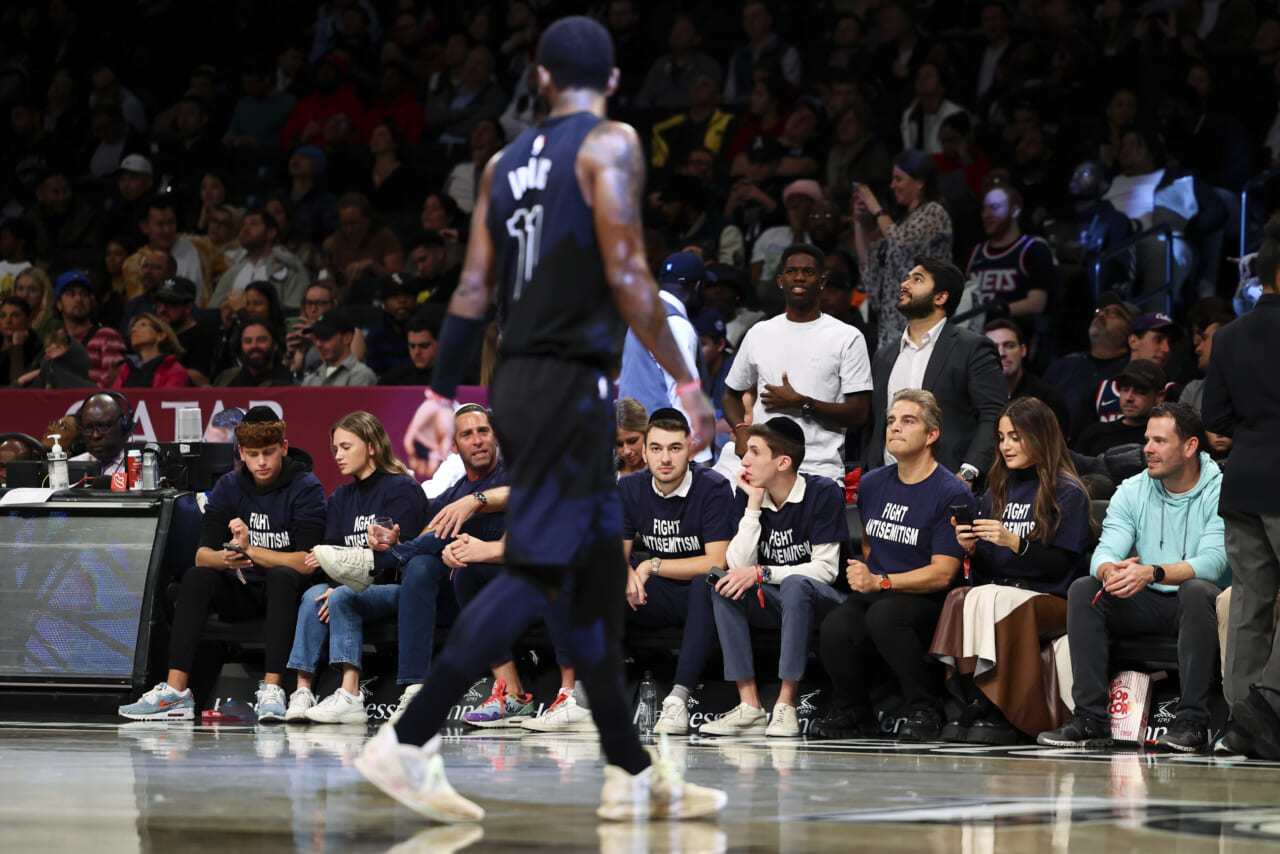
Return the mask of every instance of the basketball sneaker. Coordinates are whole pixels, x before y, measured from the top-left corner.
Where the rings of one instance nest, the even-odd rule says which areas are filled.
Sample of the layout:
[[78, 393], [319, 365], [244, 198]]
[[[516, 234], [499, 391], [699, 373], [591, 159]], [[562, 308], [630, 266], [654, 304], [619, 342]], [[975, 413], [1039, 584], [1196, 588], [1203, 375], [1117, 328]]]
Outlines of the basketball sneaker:
[[442, 759], [439, 754], [441, 738], [437, 735], [420, 748], [399, 743], [393, 725], [384, 724], [366, 745], [354, 764], [359, 773], [370, 783], [395, 800], [431, 819], [444, 823], [456, 823], [483, 820], [484, 810], [456, 792], [446, 778]]
[[652, 748], [646, 748], [652, 764], [635, 776], [616, 766], [608, 765], [605, 769], [605, 780], [597, 815], [607, 820], [626, 821], [650, 819], [685, 819], [702, 817], [718, 811], [727, 803], [728, 795], [723, 791], [690, 783], [684, 780], [679, 770], [665, 760]]

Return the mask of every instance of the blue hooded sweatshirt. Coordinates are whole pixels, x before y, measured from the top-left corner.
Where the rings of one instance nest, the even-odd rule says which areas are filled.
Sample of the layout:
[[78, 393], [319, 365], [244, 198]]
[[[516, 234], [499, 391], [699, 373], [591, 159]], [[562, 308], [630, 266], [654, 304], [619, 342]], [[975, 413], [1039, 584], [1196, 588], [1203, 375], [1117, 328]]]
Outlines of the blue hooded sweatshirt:
[[[1142, 472], [1123, 481], [1111, 499], [1103, 525], [1101, 537], [1090, 564], [1090, 571], [1096, 578], [1099, 566], [1136, 555], [1143, 565], [1170, 565], [1184, 561], [1190, 564], [1197, 578], [1208, 580], [1225, 589], [1231, 583], [1231, 572], [1226, 559], [1223, 520], [1218, 514], [1219, 494], [1222, 476], [1219, 466], [1204, 452], [1199, 454], [1201, 473], [1197, 484], [1184, 494], [1170, 494], [1161, 482]], [[1153, 589], [1165, 592], [1176, 592], [1177, 585], [1151, 584]]]
[[[251, 545], [282, 552], [308, 551], [323, 540], [326, 519], [324, 491], [321, 482], [312, 472], [312, 458], [303, 451], [290, 447], [283, 461], [280, 476], [267, 488], [258, 487], [247, 467], [242, 466], [220, 478], [210, 493], [202, 524], [200, 546], [218, 550], [230, 539], [229, 521], [238, 517], [249, 526]], [[244, 571], [247, 581], [262, 581], [266, 570], [255, 565]]]

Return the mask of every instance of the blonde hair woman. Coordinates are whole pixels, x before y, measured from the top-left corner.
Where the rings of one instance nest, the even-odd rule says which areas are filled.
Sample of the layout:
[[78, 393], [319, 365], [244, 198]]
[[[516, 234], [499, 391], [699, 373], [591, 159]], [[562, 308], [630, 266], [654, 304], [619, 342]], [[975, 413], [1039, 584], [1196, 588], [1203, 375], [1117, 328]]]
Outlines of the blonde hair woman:
[[30, 325], [34, 333], [42, 340], [50, 333], [59, 327], [60, 323], [54, 308], [54, 289], [49, 276], [38, 267], [29, 267], [17, 274], [14, 280], [13, 294], [26, 300], [31, 308], [31, 318]]
[[[363, 622], [398, 613], [400, 590], [397, 577], [382, 577], [360, 592], [348, 586], [332, 586], [327, 578], [309, 589], [302, 597], [288, 668], [297, 672], [297, 688], [291, 696], [285, 720], [324, 723], [365, 723], [367, 718], [359, 687]], [[398, 527], [415, 535], [426, 525], [427, 505], [425, 495], [406, 467], [392, 452], [391, 442], [381, 422], [369, 412], [357, 411], [341, 418], [330, 430], [332, 456], [341, 473], [353, 480], [339, 487], [327, 500], [324, 545], [349, 547], [365, 554], [371, 527], [377, 535], [395, 537]], [[342, 670], [342, 686], [319, 703], [312, 690], [325, 638], [329, 639], [329, 664]], [[317, 569], [321, 566], [313, 551], [306, 558], [307, 565]]]
[[154, 314], [142, 313], [131, 318], [129, 329], [130, 346], [139, 358], [136, 364], [127, 359], [120, 364], [118, 373], [111, 385], [112, 389], [129, 388], [184, 388], [192, 385], [186, 369], [177, 359], [186, 353], [170, 325]]

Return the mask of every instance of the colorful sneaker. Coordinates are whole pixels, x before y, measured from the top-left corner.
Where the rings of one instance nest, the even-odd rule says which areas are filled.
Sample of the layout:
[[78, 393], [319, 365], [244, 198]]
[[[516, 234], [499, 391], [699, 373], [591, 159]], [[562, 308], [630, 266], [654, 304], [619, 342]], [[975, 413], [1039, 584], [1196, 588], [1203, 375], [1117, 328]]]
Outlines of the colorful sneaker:
[[334, 581], [347, 586], [358, 592], [366, 590], [372, 584], [372, 575], [375, 569], [372, 549], [364, 548], [317, 545], [312, 551], [327, 576]]
[[439, 752], [441, 738], [437, 735], [420, 748], [399, 744], [393, 725], [384, 724], [374, 738], [370, 739], [354, 763], [357, 770], [366, 780], [389, 796], [428, 818], [444, 823], [453, 823], [482, 820], [484, 816], [483, 809], [457, 793], [448, 782]]
[[306, 688], [297, 688], [290, 696], [287, 710], [285, 714], [284, 721], [292, 723], [306, 721], [308, 710], [316, 706], [317, 700], [313, 692]]
[[264, 683], [260, 683], [256, 695], [256, 710], [259, 722], [283, 722], [286, 714], [286, 696], [281, 686]]
[[597, 731], [590, 710], [577, 704], [572, 688], [562, 689], [558, 693], [555, 702], [542, 714], [525, 721], [520, 726], [526, 730], [536, 732], [572, 732], [593, 733]]
[[481, 706], [470, 712], [463, 715], [462, 720], [469, 725], [483, 728], [520, 727], [523, 722], [532, 718], [532, 711], [534, 707], [532, 695], [527, 693], [521, 696], [510, 695], [506, 694], [506, 684], [504, 680], [496, 679], [491, 695]]
[[681, 735], [687, 735], [689, 731], [689, 717], [687, 703], [678, 697], [668, 696], [663, 701], [659, 718], [653, 729], [654, 734]]
[[367, 724], [367, 714], [362, 697], [358, 694], [354, 695], [339, 687], [335, 692], [317, 704], [306, 712], [306, 718], [314, 723], [339, 724]]
[[652, 764], [635, 776], [616, 766], [608, 765], [605, 770], [605, 782], [597, 815], [607, 820], [626, 821], [650, 819], [678, 819], [697, 818], [719, 811], [727, 802], [729, 796], [723, 791], [686, 782], [677, 768], [660, 757], [656, 749], [648, 748]]
[[393, 725], [398, 723], [403, 716], [413, 699], [422, 690], [422, 683], [406, 685], [396, 707], [389, 719], [389, 723]]
[[699, 735], [722, 736], [759, 736], [765, 734], [766, 724], [766, 715], [763, 710], [752, 707], [745, 703], [741, 703], [717, 719], [703, 724], [699, 729]]
[[133, 703], [118, 707], [118, 713], [123, 717], [134, 720], [190, 720], [194, 718], [195, 704], [190, 689], [180, 692], [161, 682]]

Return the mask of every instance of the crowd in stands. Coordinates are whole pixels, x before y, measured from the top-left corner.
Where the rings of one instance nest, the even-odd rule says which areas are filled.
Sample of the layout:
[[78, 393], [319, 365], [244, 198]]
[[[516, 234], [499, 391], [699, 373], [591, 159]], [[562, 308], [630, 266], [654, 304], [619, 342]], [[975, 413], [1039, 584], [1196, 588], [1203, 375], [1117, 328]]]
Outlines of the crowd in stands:
[[[480, 174], [488, 158], [547, 113], [532, 70], [538, 33], [560, 14], [592, 13], [612, 32], [621, 76], [610, 114], [637, 127], [649, 158], [644, 237], [674, 333], [716, 406], [716, 441], [691, 448], [673, 383], [640, 352], [622, 357], [617, 444], [621, 480], [653, 478], [640, 494], [629, 605], [653, 625], [686, 624], [688, 656], [661, 720], [674, 733], [698, 665], [717, 634], [742, 703], [719, 729], [751, 732], [765, 720], [749, 656], [737, 656], [748, 625], [783, 627], [782, 694], [769, 734], [791, 734], [794, 696], [814, 627], [838, 697], [827, 731], [863, 731], [868, 713], [864, 666], [888, 670], [909, 707], [908, 738], [979, 730], [985, 739], [1063, 731], [1058, 707], [1027, 708], [981, 650], [962, 648], [955, 631], [974, 605], [948, 594], [962, 573], [1056, 601], [1028, 615], [1019, 595], [978, 604], [994, 626], [1073, 636], [1070, 657], [1103, 667], [1088, 641], [1125, 622], [1193, 626], [1197, 645], [1211, 643], [1203, 604], [1231, 580], [1211, 519], [1191, 525], [1183, 491], [1216, 491], [1215, 472], [1231, 462], [1232, 436], [1204, 429], [1200, 413], [1215, 337], [1258, 301], [1256, 272], [1230, 249], [1258, 237], [1274, 189], [1260, 181], [1242, 210], [1245, 183], [1280, 160], [1280, 8], [1273, 0], [1144, 4], [1124, 0], [986, 0], [970, 3], [827, 0], [803, 8], [753, 0], [734, 4], [577, 0], [435, 3], [418, 0], [328, 0], [319, 4], [205, 5], [189, 19], [163, 10], [138, 22], [110, 9], [23, 2], [6, 11], [0, 75], [8, 122], [0, 131], [0, 384], [31, 388], [429, 385], [441, 321], [460, 274]], [[737, 492], [726, 529], [680, 547], [679, 526], [642, 527], [697, 492], [711, 465]], [[1058, 741], [1093, 742], [1106, 673], [1076, 670], [1076, 728]], [[862, 560], [826, 504], [856, 465], [861, 469]], [[284, 632], [268, 648], [270, 685], [286, 670], [313, 673], [319, 640], [289, 656]], [[1186, 690], [1172, 747], [1193, 745], [1206, 719], [1202, 695]], [[964, 716], [947, 722], [927, 652], [951, 664]], [[375, 429], [351, 425], [380, 477], [406, 477]], [[517, 675], [498, 661], [497, 718], [528, 711]], [[288, 553], [323, 555], [345, 520], [292, 533]], [[1169, 507], [1169, 531], [1199, 531], [1182, 550], [1150, 546], [1151, 513]], [[1107, 514], [1092, 567], [1089, 499], [1114, 494], [1128, 515]], [[1164, 598], [1139, 612], [1121, 609], [1113, 576]], [[231, 560], [221, 542], [248, 537], [228, 514], [201, 565]], [[495, 331], [465, 379], [485, 382], [501, 349]], [[436, 562], [465, 564], [452, 537], [420, 552]], [[224, 600], [204, 575], [183, 614]], [[699, 554], [729, 569], [710, 597]], [[676, 445], [699, 476], [671, 487]], [[180, 646], [168, 687], [181, 694], [190, 643]], [[358, 646], [330, 652], [333, 659], [359, 674]], [[233, 589], [229, 608], [273, 607]], [[576, 702], [569, 673], [557, 709]], [[649, 576], [686, 585], [658, 594]], [[198, 26], [214, 50], [183, 37]]]

